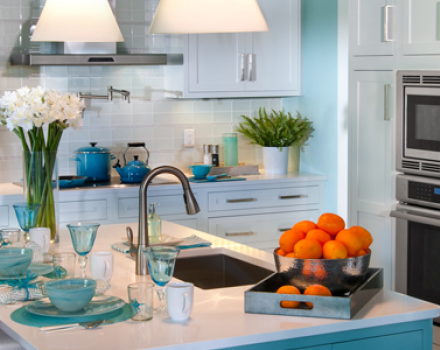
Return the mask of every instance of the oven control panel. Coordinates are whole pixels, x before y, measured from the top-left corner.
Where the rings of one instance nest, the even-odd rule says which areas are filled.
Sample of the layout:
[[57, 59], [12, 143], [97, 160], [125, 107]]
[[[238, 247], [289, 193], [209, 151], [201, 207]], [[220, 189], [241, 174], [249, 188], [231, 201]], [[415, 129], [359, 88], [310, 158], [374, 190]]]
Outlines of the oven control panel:
[[404, 174], [400, 174], [396, 176], [396, 197], [399, 202], [405, 203], [409, 203], [440, 209], [440, 179]]

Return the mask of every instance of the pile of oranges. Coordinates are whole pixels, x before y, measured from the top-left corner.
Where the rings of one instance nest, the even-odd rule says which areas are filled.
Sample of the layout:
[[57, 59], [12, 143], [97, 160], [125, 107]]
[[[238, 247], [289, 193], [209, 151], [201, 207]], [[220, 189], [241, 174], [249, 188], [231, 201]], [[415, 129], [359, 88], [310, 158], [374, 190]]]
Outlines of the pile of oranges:
[[360, 226], [353, 226], [346, 229], [344, 220], [338, 215], [331, 213], [325, 213], [320, 216], [316, 224], [312, 221], [306, 220], [296, 223], [291, 229], [284, 232], [281, 236], [279, 240], [280, 249], [278, 249], [277, 254], [285, 257], [303, 259], [342, 259], [361, 256], [370, 252], [369, 248], [373, 240], [371, 235], [367, 230]]

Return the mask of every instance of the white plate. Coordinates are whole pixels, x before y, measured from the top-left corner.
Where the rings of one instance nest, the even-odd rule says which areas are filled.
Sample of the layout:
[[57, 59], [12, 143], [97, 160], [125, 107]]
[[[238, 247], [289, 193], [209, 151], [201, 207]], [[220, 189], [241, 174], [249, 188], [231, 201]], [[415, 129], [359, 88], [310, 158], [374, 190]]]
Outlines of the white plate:
[[54, 317], [62, 318], [71, 317], [85, 317], [99, 315], [114, 311], [120, 309], [125, 305], [125, 301], [115, 296], [110, 296], [102, 295], [93, 297], [92, 301], [84, 308], [80, 310], [72, 312], [65, 312], [55, 307], [48, 298], [43, 299], [31, 302], [26, 306], [26, 310], [31, 313], [36, 315]]
[[[165, 246], [174, 246], [179, 244], [183, 242], [184, 240], [182, 239], [170, 236], [164, 233], [163, 232], [161, 236], [162, 240], [161, 243], [154, 244], [150, 244], [150, 246], [164, 245]], [[123, 239], [125, 244], [128, 246], [128, 241], [127, 237], [125, 237], [121, 239]], [[134, 237], [133, 240], [134, 242], [132, 243], [137, 244], [137, 237]]]

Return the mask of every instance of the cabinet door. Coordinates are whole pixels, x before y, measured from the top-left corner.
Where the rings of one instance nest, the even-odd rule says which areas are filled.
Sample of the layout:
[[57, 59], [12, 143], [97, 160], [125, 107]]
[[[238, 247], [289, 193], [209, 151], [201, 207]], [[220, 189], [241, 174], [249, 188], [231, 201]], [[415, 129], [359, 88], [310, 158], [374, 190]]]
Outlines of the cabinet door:
[[393, 89], [394, 73], [390, 71], [353, 71], [350, 80], [349, 121], [349, 187], [349, 225], [360, 225], [369, 230], [373, 237], [371, 267], [384, 267], [386, 287], [391, 287], [392, 269], [392, 241], [391, 220], [389, 215], [394, 199], [394, 184], [392, 180], [394, 169], [392, 153], [393, 145], [392, 123]]
[[403, 0], [403, 55], [410, 55], [440, 54], [440, 3], [436, 0]]
[[205, 91], [218, 92], [245, 91], [245, 71], [246, 67], [245, 44], [246, 34], [240, 34], [232, 33], [230, 34], [201, 34], [189, 35], [188, 64], [188, 76], [189, 92], [201, 92]]
[[350, 350], [355, 349], [359, 350], [376, 349], [399, 350], [420, 350], [424, 349], [423, 342], [423, 332], [421, 330], [405, 333], [382, 336], [347, 342], [337, 344], [333, 344], [332, 349], [335, 350]]
[[258, 0], [260, 7], [265, 16], [269, 28], [269, 32], [256, 32], [247, 35], [246, 45], [247, 44], [248, 70], [246, 88], [247, 91], [289, 91], [299, 94], [300, 84], [299, 74], [300, 70], [300, 51], [301, 13], [299, 0], [285, 0], [277, 2], [275, 7], [273, 0]]
[[394, 0], [354, 0], [349, 2], [350, 20], [350, 53], [355, 56], [393, 55], [394, 45], [393, 43], [395, 34], [395, 11]]

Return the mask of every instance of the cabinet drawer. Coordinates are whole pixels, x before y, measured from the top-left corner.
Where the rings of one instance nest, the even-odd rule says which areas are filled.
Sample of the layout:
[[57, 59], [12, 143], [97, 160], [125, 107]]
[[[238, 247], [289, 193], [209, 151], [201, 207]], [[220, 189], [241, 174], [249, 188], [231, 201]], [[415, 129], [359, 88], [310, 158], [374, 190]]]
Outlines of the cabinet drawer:
[[209, 211], [219, 211], [243, 209], [253, 209], [269, 207], [275, 207], [310, 204], [314, 204], [319, 202], [319, 190], [317, 186], [309, 186], [311, 187], [283, 188], [277, 189], [257, 190], [235, 191], [212, 193], [209, 194]]
[[[160, 204], [156, 206], [156, 211], [158, 215], [186, 215], [185, 203], [184, 205], [183, 195], [171, 195], [169, 196], [156, 196], [148, 197], [147, 201], [148, 206], [152, 203], [157, 203]], [[133, 198], [120, 198], [118, 204], [119, 218], [137, 218], [139, 215], [139, 200], [138, 196]]]
[[309, 210], [307, 211], [290, 212], [271, 214], [255, 215], [231, 217], [213, 218], [209, 218], [209, 233], [213, 234], [220, 237], [257, 248], [265, 250], [278, 247], [278, 242], [279, 238], [283, 232], [290, 228], [296, 223], [302, 220], [309, 220], [316, 221], [319, 215], [319, 210]]
[[107, 200], [93, 200], [91, 201], [63, 202], [59, 204], [60, 214], [60, 222], [80, 221], [103, 220], [107, 219]]
[[7, 205], [3, 205], [1, 206], [0, 207], [0, 227], [8, 226], [9, 224], [9, 208]]
[[[161, 219], [164, 220], [177, 224], [187, 227], [197, 230], [198, 228], [198, 222], [197, 218], [192, 217], [176, 219], [175, 218], [174, 216], [166, 217], [168, 216], [162, 216]], [[170, 235], [172, 236], [172, 234], [170, 231]]]

